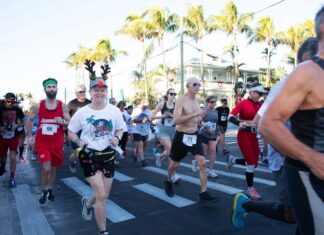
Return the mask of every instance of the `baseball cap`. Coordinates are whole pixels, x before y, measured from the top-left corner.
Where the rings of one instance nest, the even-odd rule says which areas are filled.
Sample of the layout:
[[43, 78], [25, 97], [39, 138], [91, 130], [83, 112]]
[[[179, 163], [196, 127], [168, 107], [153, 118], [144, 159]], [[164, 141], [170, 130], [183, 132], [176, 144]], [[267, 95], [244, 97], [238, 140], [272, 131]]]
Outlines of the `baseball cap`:
[[101, 87], [108, 87], [106, 81], [104, 79], [98, 78], [97, 79], [91, 80], [90, 83], [90, 89], [91, 89], [96, 86]]

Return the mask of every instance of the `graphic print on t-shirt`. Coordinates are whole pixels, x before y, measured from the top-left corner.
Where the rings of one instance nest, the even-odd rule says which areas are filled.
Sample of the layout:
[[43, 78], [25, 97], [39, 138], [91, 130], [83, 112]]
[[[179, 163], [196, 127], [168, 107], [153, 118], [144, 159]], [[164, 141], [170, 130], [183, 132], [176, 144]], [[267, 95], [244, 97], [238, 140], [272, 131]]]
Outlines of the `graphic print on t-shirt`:
[[85, 120], [87, 120], [87, 124], [91, 124], [91, 135], [93, 139], [94, 140], [103, 139], [108, 136], [112, 136], [113, 124], [111, 120], [101, 119], [96, 120], [94, 115], [91, 115], [90, 117]]

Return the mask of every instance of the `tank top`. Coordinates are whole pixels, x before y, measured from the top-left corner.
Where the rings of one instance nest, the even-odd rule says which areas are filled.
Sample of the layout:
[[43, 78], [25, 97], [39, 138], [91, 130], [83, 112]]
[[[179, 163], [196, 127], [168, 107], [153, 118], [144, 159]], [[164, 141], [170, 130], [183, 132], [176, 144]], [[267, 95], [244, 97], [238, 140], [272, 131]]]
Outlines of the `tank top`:
[[[295, 137], [306, 145], [318, 152], [324, 153], [324, 107], [317, 109], [297, 110], [290, 119], [291, 123], [291, 131]], [[305, 170], [309, 169], [301, 162], [288, 157], [285, 162], [289, 165], [295, 166], [299, 169]], [[324, 69], [324, 61], [317, 57], [310, 58]]]
[[[168, 112], [173, 114], [174, 109], [175, 105], [175, 103], [173, 103], [173, 108], [171, 109], [167, 107], [167, 101], [165, 101], [163, 106], [161, 110], [161, 113], [163, 116], [164, 112]], [[161, 122], [162, 125], [169, 126], [173, 126], [173, 118], [163, 118]]]
[[56, 117], [60, 117], [63, 118], [63, 115], [62, 102], [58, 100], [56, 109], [52, 110], [48, 110], [45, 105], [45, 100], [42, 100], [40, 103], [38, 118], [38, 130], [36, 136], [36, 141], [51, 141], [51, 142], [55, 141], [55, 143], [59, 144], [63, 144], [64, 142], [64, 131], [63, 126], [57, 123], [55, 119]]

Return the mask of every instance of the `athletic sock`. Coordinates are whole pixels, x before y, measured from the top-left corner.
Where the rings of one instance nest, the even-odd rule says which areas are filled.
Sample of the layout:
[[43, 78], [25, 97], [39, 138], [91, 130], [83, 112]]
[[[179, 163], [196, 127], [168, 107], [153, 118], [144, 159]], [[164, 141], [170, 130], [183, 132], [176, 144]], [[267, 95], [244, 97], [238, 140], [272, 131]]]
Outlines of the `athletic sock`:
[[245, 171], [246, 179], [246, 180], [248, 187], [252, 187], [253, 189], [253, 183], [254, 173], [246, 172]]
[[24, 147], [19, 147], [19, 156], [22, 156], [24, 151]]

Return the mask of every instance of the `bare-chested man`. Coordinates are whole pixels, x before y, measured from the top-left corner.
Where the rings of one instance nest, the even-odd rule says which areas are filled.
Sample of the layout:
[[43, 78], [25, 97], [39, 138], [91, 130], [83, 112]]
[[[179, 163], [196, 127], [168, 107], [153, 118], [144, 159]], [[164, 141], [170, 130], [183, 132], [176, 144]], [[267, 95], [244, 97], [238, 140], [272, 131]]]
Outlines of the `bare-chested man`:
[[[313, 57], [308, 61], [299, 64], [293, 72], [288, 77], [282, 89], [270, 105], [261, 119], [260, 128], [261, 133], [274, 147], [287, 156], [285, 159], [285, 186], [294, 210], [299, 230], [302, 235], [324, 234], [324, 150], [324, 95], [323, 91], [324, 83], [324, 5], [315, 16], [315, 27], [316, 35], [319, 41], [319, 50], [317, 56]], [[285, 127], [284, 122], [290, 118], [291, 126], [291, 132]]]
[[[27, 121], [28, 142], [33, 145], [35, 140], [35, 145], [39, 160], [42, 165], [41, 172], [41, 180], [42, 194], [39, 200], [39, 205], [46, 205], [47, 200], [54, 201], [54, 195], [52, 190], [54, 185], [56, 174], [56, 168], [64, 165], [63, 153], [64, 133], [63, 127], [68, 125], [70, 118], [67, 106], [60, 101], [56, 99], [57, 91], [57, 80], [53, 78], [49, 78], [43, 81], [43, 85], [46, 96], [46, 99], [32, 107], [31, 112]], [[39, 118], [38, 129], [35, 139], [32, 136], [32, 127], [34, 119], [38, 115]]]
[[167, 177], [165, 181], [165, 192], [169, 197], [173, 197], [174, 193], [172, 183], [172, 176], [180, 165], [180, 161], [185, 158], [188, 152], [192, 153], [198, 163], [199, 169], [199, 173], [201, 184], [201, 191], [199, 195], [199, 202], [214, 202], [219, 201], [219, 199], [210, 195], [207, 191], [207, 177], [205, 165], [205, 158], [204, 158], [202, 145], [198, 133], [198, 125], [201, 121], [201, 117], [205, 114], [205, 111], [200, 109], [198, 99], [195, 97], [199, 90], [201, 85], [197, 78], [193, 77], [188, 79], [186, 84], [187, 90], [186, 94], [177, 99], [173, 115], [174, 123], [176, 126], [176, 132], [172, 144], [170, 155], [171, 160], [169, 165]]

